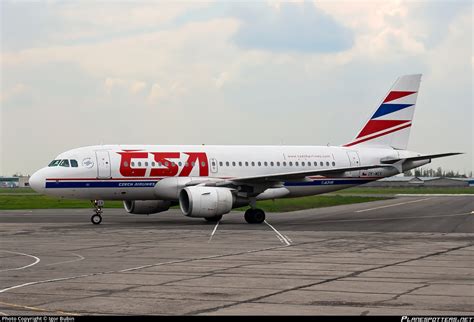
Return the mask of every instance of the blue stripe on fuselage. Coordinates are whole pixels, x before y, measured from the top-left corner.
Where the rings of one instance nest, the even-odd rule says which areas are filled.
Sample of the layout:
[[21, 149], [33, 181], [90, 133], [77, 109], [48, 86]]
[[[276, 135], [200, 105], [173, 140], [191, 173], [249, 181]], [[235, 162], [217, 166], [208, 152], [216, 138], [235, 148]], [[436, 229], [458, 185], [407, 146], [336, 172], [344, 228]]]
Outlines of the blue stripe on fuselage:
[[[46, 182], [46, 188], [137, 188], [154, 187], [158, 181], [67, 181], [59, 182], [53, 181], [55, 182]], [[316, 179], [316, 180], [304, 182], [285, 182], [284, 185], [289, 187], [294, 186], [313, 186], [336, 185], [358, 185], [373, 181], [373, 179]]]
[[323, 185], [321, 186], [328, 185], [358, 185], [367, 183], [371, 181], [373, 181], [373, 179], [369, 179], [349, 180], [338, 180], [324, 179], [322, 180], [318, 180], [303, 182], [285, 182], [284, 186], [316, 186]]
[[46, 182], [46, 188], [133, 188], [154, 187], [158, 181], [97, 181], [66, 181], [64, 182]]

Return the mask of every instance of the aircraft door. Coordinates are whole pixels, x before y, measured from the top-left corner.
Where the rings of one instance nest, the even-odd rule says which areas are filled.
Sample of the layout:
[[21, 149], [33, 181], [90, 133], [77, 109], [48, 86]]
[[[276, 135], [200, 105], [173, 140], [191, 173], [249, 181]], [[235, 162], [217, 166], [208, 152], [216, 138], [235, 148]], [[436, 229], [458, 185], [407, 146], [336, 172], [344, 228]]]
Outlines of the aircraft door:
[[[360, 166], [360, 159], [358, 153], [355, 151], [348, 151], [347, 153], [351, 167], [356, 167]], [[360, 171], [351, 171], [350, 173], [349, 171], [349, 176], [354, 177], [359, 177], [360, 175]]]
[[97, 165], [97, 178], [100, 179], [110, 179], [111, 177], [111, 168], [109, 152], [108, 151], [98, 150], [99, 151], [95, 151], [96, 155]]
[[217, 162], [215, 158], [211, 158], [210, 161], [210, 168], [212, 173], [217, 173], [218, 169], [218, 167]]

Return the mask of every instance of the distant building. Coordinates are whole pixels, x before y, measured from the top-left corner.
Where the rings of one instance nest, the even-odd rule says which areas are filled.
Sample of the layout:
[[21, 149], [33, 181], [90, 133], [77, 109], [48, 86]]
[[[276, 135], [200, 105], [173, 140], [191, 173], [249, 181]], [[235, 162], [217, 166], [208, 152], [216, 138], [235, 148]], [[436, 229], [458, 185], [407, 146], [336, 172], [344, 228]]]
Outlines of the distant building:
[[0, 177], [0, 187], [5, 188], [30, 187], [29, 186], [29, 176], [22, 176], [18, 177]]
[[390, 177], [386, 178], [363, 185], [366, 187], [370, 186], [371, 187], [420, 187], [424, 185], [424, 184], [423, 180], [422, 180], [417, 177], [399, 176], [393, 176], [395, 177]]
[[435, 177], [424, 177], [402, 176], [395, 176], [386, 178], [366, 184], [365, 187], [369, 186], [372, 187], [463, 187], [474, 186], [474, 178], [457, 178]]

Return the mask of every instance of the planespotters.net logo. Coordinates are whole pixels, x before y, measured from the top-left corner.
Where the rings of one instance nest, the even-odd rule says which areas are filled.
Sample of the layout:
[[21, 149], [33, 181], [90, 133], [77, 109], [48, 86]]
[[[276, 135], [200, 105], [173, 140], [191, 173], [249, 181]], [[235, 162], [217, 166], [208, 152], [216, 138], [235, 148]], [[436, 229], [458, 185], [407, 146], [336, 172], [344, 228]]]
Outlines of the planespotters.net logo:
[[450, 317], [436, 316], [430, 317], [426, 316], [424, 317], [416, 316], [414, 317], [404, 316], [401, 318], [401, 322], [474, 322], [474, 317], [451, 316]]

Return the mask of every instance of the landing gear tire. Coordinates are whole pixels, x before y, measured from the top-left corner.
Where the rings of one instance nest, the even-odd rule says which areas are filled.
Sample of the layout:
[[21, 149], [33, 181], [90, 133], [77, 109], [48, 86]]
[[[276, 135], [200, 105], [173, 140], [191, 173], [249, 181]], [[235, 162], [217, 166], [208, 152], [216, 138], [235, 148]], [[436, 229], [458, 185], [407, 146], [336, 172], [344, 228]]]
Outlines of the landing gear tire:
[[265, 213], [263, 210], [259, 209], [253, 209], [251, 208], [246, 211], [244, 216], [247, 223], [252, 224], [260, 224], [264, 222], [265, 220]]
[[205, 217], [205, 219], [207, 222], [211, 222], [214, 223], [218, 222], [222, 219], [222, 215], [216, 215], [218, 216], [209, 217]]
[[96, 225], [100, 224], [102, 220], [102, 219], [101, 215], [97, 214], [94, 214], [91, 218], [91, 222]]
[[93, 204], [95, 214], [91, 216], [91, 222], [96, 225], [100, 224], [102, 220], [101, 213], [102, 215], [103, 211], [102, 209], [104, 205], [104, 201], [102, 200], [91, 200], [92, 206]]

